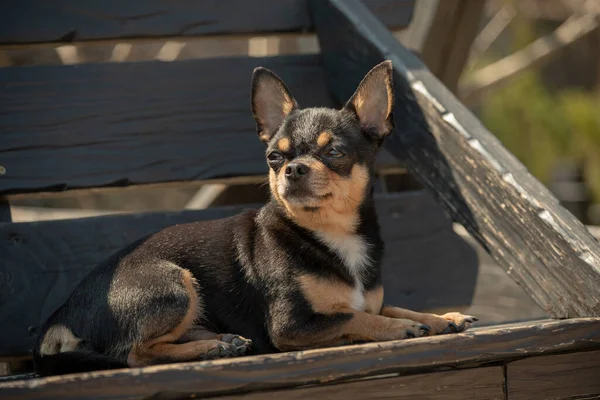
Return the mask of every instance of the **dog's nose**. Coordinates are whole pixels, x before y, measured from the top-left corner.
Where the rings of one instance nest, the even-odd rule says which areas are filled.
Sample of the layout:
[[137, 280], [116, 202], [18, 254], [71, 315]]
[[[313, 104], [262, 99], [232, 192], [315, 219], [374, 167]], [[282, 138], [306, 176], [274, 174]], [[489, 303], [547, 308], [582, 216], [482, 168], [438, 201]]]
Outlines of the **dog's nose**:
[[286, 167], [285, 172], [285, 176], [289, 179], [295, 181], [299, 180], [308, 173], [310, 169], [307, 165], [297, 162], [299, 163], [291, 163]]

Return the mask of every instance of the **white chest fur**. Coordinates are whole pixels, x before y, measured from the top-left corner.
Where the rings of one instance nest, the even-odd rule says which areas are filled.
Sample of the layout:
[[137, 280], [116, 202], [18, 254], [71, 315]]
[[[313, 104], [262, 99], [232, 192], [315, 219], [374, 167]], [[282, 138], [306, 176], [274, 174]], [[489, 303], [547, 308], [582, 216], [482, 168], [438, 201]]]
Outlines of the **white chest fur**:
[[355, 284], [352, 296], [352, 308], [363, 311], [365, 303], [364, 294], [363, 275], [371, 260], [368, 253], [369, 247], [368, 243], [359, 235], [353, 234], [333, 235], [321, 233], [319, 236], [320, 240], [339, 256], [351, 275], [354, 277]]

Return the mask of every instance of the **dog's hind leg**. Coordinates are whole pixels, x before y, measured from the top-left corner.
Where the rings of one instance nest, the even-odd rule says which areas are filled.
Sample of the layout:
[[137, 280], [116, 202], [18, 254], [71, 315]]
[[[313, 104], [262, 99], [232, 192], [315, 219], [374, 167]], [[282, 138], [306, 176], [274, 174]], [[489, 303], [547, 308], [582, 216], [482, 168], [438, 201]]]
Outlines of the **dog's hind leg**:
[[[196, 290], [195, 280], [189, 271], [183, 269], [179, 269], [183, 284], [177, 287], [186, 291], [179, 293], [177, 302], [164, 300], [166, 304], [162, 304], [160, 313], [145, 320], [142, 330], [144, 339], [134, 344], [127, 358], [127, 362], [130, 367], [138, 367], [156, 364], [201, 360], [242, 355], [247, 351], [250, 346], [251, 342], [238, 336], [232, 335], [218, 335], [193, 325], [195, 321], [202, 312], [202, 308]], [[156, 323], [156, 319], [161, 317], [161, 313], [181, 316], [176, 324], [166, 333], [159, 333], [155, 331], [161, 324]], [[183, 302], [187, 303], [186, 308], [182, 308]]]

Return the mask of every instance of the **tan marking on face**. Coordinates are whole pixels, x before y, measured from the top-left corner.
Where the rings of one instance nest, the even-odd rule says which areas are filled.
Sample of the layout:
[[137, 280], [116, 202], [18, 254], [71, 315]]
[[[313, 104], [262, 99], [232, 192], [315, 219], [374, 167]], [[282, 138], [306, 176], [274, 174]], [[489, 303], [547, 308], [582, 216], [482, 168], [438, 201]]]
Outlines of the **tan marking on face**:
[[266, 143], [270, 140], [270, 135], [266, 132], [262, 132], [259, 136], [259, 140]]
[[[322, 163], [314, 159], [304, 161], [311, 169], [311, 179], [313, 193], [320, 196], [327, 195], [331, 196], [304, 204], [291, 203], [278, 192], [278, 185], [280, 181], [283, 187], [286, 183], [284, 175], [280, 173], [276, 178], [273, 173], [270, 177], [272, 194], [277, 193], [276, 199], [284, 205], [289, 216], [301, 226], [307, 229], [335, 235], [354, 233], [359, 223], [359, 207], [364, 198], [369, 178], [368, 169], [364, 166], [355, 163], [348, 178], [344, 178], [330, 170]], [[315, 211], [306, 211], [305, 206], [319, 208]], [[280, 170], [284, 170], [285, 166]]]
[[40, 354], [43, 356], [57, 354], [63, 352], [75, 351], [81, 339], [76, 338], [70, 329], [61, 324], [62, 325], [57, 325], [51, 326], [45, 334], [40, 347]]
[[289, 163], [290, 162], [286, 160], [282, 166], [276, 174], [271, 168], [269, 171], [269, 184], [271, 193], [274, 198], [280, 203], [284, 203], [278, 187], [279, 180], [285, 180], [284, 172], [286, 168]]
[[382, 307], [383, 301], [384, 291], [383, 286], [377, 286], [377, 287], [368, 291], [364, 292], [365, 304], [365, 312], [373, 314], [379, 314]]
[[332, 137], [331, 133], [326, 131], [325, 131], [321, 133], [317, 139], [317, 145], [321, 148], [325, 146], [331, 141]]
[[281, 138], [277, 143], [277, 145], [278, 149], [282, 152], [288, 152], [290, 149], [290, 140], [287, 138]]

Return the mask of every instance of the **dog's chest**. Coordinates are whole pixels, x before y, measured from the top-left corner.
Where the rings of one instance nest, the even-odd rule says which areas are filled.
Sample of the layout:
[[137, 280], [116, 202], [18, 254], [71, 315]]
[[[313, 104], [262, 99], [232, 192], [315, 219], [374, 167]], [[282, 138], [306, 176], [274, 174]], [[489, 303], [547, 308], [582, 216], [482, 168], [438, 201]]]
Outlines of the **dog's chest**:
[[364, 271], [368, 268], [371, 261], [369, 257], [369, 244], [359, 235], [352, 234], [336, 235], [320, 234], [320, 240], [324, 243], [335, 253], [336, 253], [349, 272], [354, 278], [354, 285], [352, 293], [351, 306], [357, 310], [364, 310], [365, 305], [364, 290]]

